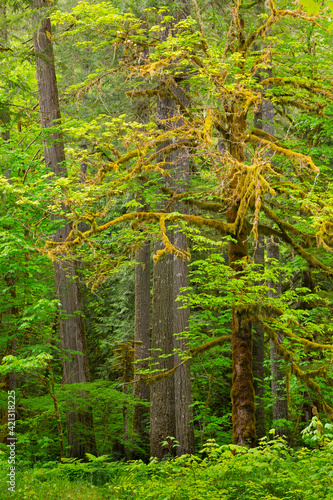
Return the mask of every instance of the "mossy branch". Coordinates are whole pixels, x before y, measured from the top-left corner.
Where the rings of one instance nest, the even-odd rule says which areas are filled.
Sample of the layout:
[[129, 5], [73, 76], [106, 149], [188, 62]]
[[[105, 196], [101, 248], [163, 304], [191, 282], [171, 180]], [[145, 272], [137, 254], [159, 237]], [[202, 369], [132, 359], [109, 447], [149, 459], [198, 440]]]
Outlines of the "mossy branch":
[[301, 153], [296, 152], [280, 146], [275, 142], [271, 142], [271, 141], [258, 136], [252, 133], [250, 133], [247, 140], [255, 144], [260, 144], [288, 158], [292, 161], [297, 161], [307, 166], [316, 173], [319, 173], [319, 168], [315, 165], [310, 157]]
[[333, 93], [327, 90], [322, 87], [312, 84], [314, 83], [309, 84], [298, 80], [297, 81], [284, 78], [286, 79], [275, 77], [270, 77], [261, 81], [261, 85], [265, 87], [272, 85], [281, 86], [290, 85], [293, 87], [298, 87], [303, 89], [312, 94], [324, 96], [328, 98], [331, 103], [333, 97]]
[[324, 366], [312, 371], [304, 372], [299, 368], [297, 364], [294, 360], [294, 355], [286, 349], [284, 345], [279, 342], [277, 334], [270, 326], [264, 323], [264, 330], [275, 344], [277, 348], [277, 353], [283, 358], [285, 362], [291, 364], [292, 372], [300, 382], [314, 392], [320, 400], [323, 408], [329, 419], [333, 421], [333, 409], [326, 402], [323, 397], [321, 391], [321, 387], [312, 379], [318, 376], [325, 376], [326, 372], [326, 367]]
[[158, 222], [163, 219], [167, 218], [169, 222], [184, 221], [193, 226], [200, 227], [206, 227], [217, 230], [220, 234], [234, 236], [235, 229], [235, 225], [231, 223], [226, 223], [220, 220], [210, 219], [199, 216], [186, 214], [167, 214], [163, 212], [159, 213], [151, 212], [136, 212], [125, 214], [98, 227], [95, 221], [92, 222], [92, 226], [90, 230], [80, 233], [80, 236], [74, 237], [76, 236], [72, 230], [67, 239], [64, 243], [49, 241], [47, 243], [47, 247], [52, 249], [49, 256], [52, 257], [52, 253], [62, 253], [64, 250], [68, 252], [72, 248], [79, 245], [93, 235], [99, 234], [107, 230], [113, 226], [126, 222], [137, 220], [139, 223], [144, 221], [151, 222]]
[[309, 248], [313, 247], [316, 243], [316, 236], [308, 233], [305, 233], [301, 231], [293, 225], [287, 222], [281, 220], [271, 209], [264, 205], [262, 205], [262, 209], [267, 217], [274, 222], [280, 227], [281, 231], [288, 231], [296, 236], [300, 237], [303, 241], [306, 247]]
[[286, 325], [282, 323], [275, 318], [267, 318], [272, 324], [276, 326], [276, 329], [282, 332], [284, 336], [293, 339], [298, 342], [302, 344], [307, 350], [318, 351], [333, 351], [333, 345], [329, 344], [320, 344], [316, 342], [307, 339], [294, 334], [292, 330], [286, 327]]
[[[304, 250], [301, 246], [297, 244], [289, 234], [285, 231], [286, 224], [281, 221], [274, 213], [265, 207], [264, 206], [264, 210], [267, 216], [273, 220], [278, 225], [280, 229], [282, 234], [282, 238], [284, 242], [289, 244], [293, 248], [294, 248], [298, 255], [299, 255], [307, 261], [311, 267], [320, 269], [328, 274], [333, 274], [333, 270], [331, 267], [327, 266], [316, 258], [310, 253]], [[290, 226], [294, 229], [294, 226]]]
[[152, 376], [146, 375], [140, 375], [140, 377], [146, 384], [152, 385], [157, 382], [174, 374], [177, 369], [183, 365], [192, 358], [197, 356], [201, 353], [219, 345], [221, 345], [226, 342], [231, 341], [231, 336], [221, 336], [197, 347], [196, 348], [192, 348], [186, 351], [187, 358], [178, 365], [167, 371]]

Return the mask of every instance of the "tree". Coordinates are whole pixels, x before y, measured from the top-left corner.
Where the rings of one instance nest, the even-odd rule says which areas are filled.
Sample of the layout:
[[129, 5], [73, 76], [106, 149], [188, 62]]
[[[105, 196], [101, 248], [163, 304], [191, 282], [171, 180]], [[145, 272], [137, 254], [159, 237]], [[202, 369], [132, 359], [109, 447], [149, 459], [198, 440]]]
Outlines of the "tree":
[[[38, 28], [33, 37], [35, 51], [41, 126], [43, 130], [48, 132], [44, 134], [44, 153], [46, 166], [57, 176], [66, 176], [66, 170], [65, 155], [62, 135], [59, 130], [60, 112], [55, 67], [53, 55], [51, 23], [46, 8], [50, 5], [42, 0], [36, 0], [33, 5], [35, 19], [38, 24]], [[85, 334], [82, 313], [81, 293], [77, 276], [77, 269], [75, 261], [55, 259], [54, 264], [55, 278], [57, 293], [61, 304], [60, 315], [60, 336], [63, 348], [63, 379], [66, 384], [89, 382], [89, 373], [85, 340]], [[89, 408], [87, 411], [71, 411], [67, 413], [68, 453], [70, 457], [84, 458], [86, 452], [94, 452], [96, 446], [94, 442], [92, 412]], [[60, 226], [54, 237], [54, 241], [65, 241], [69, 236], [71, 229], [71, 223]], [[89, 431], [84, 440], [78, 435], [82, 433], [80, 426]], [[82, 393], [82, 397], [87, 398], [86, 394]]]
[[[291, 78], [280, 63], [277, 76], [264, 79], [259, 87], [256, 77], [260, 68], [279, 58], [282, 49], [267, 47], [259, 53], [253, 49], [253, 43], [282, 21], [317, 25], [317, 20], [298, 9], [279, 10], [272, 0], [269, 4], [269, 15], [255, 27], [243, 12], [241, 1], [233, 7], [226, 43], [223, 49], [197, 29], [193, 19], [181, 20], [178, 37], [169, 36], [160, 43], [155, 37], [156, 25], [151, 28], [149, 37], [143, 34], [141, 23], [130, 14], [122, 17], [116, 9], [98, 18], [97, 27], [106, 22], [108, 26], [108, 35], [116, 47], [125, 46], [120, 70], [142, 79], [142, 88], [129, 93], [157, 98], [157, 103], [175, 98], [172, 89], [180, 72], [186, 68], [190, 84], [189, 107], [176, 100], [182, 118], [175, 127], [161, 129], [155, 125], [147, 128], [147, 134], [139, 134], [135, 124], [124, 121], [118, 131], [116, 149], [112, 146], [112, 159], [101, 166], [92, 181], [100, 200], [103, 183], [108, 196], [117, 196], [120, 186], [127, 191], [143, 171], [150, 183], [172, 202], [181, 200], [194, 211], [188, 214], [151, 208], [149, 212], [130, 212], [104, 223], [99, 213], [89, 214], [90, 229], [81, 234], [73, 232], [62, 248], [70, 250], [89, 239], [97, 242], [100, 234], [116, 226], [137, 222], [148, 231], [158, 232], [162, 242], [157, 250], [158, 266], [163, 256], [168, 263], [171, 252], [186, 259], [187, 255], [167, 234], [167, 225], [182, 222], [201, 231], [205, 228], [229, 238], [229, 277], [242, 293], [228, 294], [229, 306], [232, 310], [233, 385], [232, 392], [234, 444], [254, 445], [256, 439], [252, 360], [252, 318], [261, 316], [265, 333], [275, 342], [279, 356], [293, 365], [293, 373], [322, 399], [323, 408], [332, 416], [332, 410], [323, 398], [314, 378], [324, 372], [322, 366], [305, 374], [297, 365], [292, 352], [278, 342], [276, 331], [282, 330], [285, 336], [306, 346], [330, 350], [331, 346], [310, 341], [300, 336], [306, 334], [288, 307], [289, 320], [283, 315], [286, 304], [281, 301], [278, 308], [270, 299], [264, 299], [251, 287], [252, 283], [248, 241], [253, 237], [256, 242], [259, 234], [278, 238], [292, 249], [308, 264], [325, 273], [332, 274], [332, 268], [323, 258], [321, 249], [315, 249], [316, 233], [320, 244], [330, 245], [330, 225], [326, 218], [332, 207], [325, 203], [325, 217], [322, 212], [323, 204], [310, 186], [319, 170], [309, 155], [287, 146], [283, 139], [256, 128], [248, 129], [249, 118], [258, 110], [263, 99], [271, 99], [280, 115], [286, 116], [286, 106], [313, 113], [324, 112], [332, 98], [327, 77], [314, 77], [311, 72], [299, 79]], [[168, 155], [184, 147], [188, 148], [193, 161], [200, 165], [200, 183], [192, 185], [187, 193], [177, 193], [173, 186], [167, 187], [156, 178], [156, 172], [168, 174], [165, 161]], [[85, 29], [83, 18], [91, 28], [96, 28], [92, 15], [97, 6], [80, 5], [65, 19], [74, 25], [76, 33]], [[170, 309], [171, 266], [161, 276], [165, 284], [160, 297]], [[145, 67], [135, 64], [139, 45], [150, 46], [154, 49]], [[165, 383], [176, 369], [164, 361], [167, 372], [153, 376], [151, 382]], [[296, 209], [306, 214], [286, 219], [280, 208]], [[278, 161], [274, 167], [267, 158], [267, 151], [272, 151]], [[222, 134], [227, 151], [218, 150], [218, 137]], [[293, 334], [289, 324], [297, 325], [299, 335]], [[91, 187], [87, 206], [93, 207]], [[164, 159], [157, 155], [156, 149], [163, 150]], [[124, 234], [118, 243], [125, 249]], [[171, 401], [173, 397], [170, 391], [166, 391]], [[220, 343], [229, 339], [214, 339]], [[325, 39], [324, 32], [319, 26], [319, 31]], [[155, 312], [153, 323], [158, 320]], [[135, 141], [131, 141], [135, 129]], [[204, 105], [195, 104], [196, 99]]]

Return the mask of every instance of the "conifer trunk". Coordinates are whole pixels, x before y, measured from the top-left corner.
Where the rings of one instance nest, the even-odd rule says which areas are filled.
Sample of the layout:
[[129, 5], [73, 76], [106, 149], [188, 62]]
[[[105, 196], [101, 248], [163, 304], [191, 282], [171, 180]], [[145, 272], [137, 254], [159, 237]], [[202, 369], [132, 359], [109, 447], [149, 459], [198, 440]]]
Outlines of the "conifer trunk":
[[[151, 348], [151, 355], [153, 359], [153, 368], [160, 370], [170, 370], [174, 367], [173, 352], [174, 312], [174, 258], [173, 254], [168, 254], [154, 264], [153, 280], [152, 325]], [[174, 375], [162, 379], [151, 386], [150, 399], [150, 455], [162, 459], [168, 452], [167, 448], [162, 448], [161, 443], [169, 436], [176, 437]], [[170, 98], [158, 99], [157, 108], [157, 119], [162, 129], [172, 127], [166, 120], [173, 116], [174, 103]], [[172, 170], [173, 154], [163, 156], [166, 168]], [[164, 248], [164, 244], [157, 240], [154, 245], [154, 254]], [[165, 176], [165, 184], [169, 187], [173, 187], [171, 177]], [[172, 243], [173, 237], [169, 232], [168, 237]], [[167, 355], [168, 357], [160, 359], [159, 355]], [[166, 142], [161, 148], [166, 147]], [[159, 160], [163, 159], [161, 154]]]
[[[284, 419], [288, 420], [288, 410], [286, 393], [285, 378], [286, 374], [281, 368], [281, 359], [277, 352], [277, 348], [271, 339], [270, 341], [271, 374], [272, 376], [272, 392], [274, 396], [273, 407], [273, 420]], [[274, 137], [274, 110], [272, 102], [267, 99], [263, 99], [258, 113], [256, 114], [254, 123], [255, 127], [261, 129]], [[275, 259], [279, 262], [279, 243], [272, 237], [267, 239], [267, 244], [266, 248], [267, 254], [267, 259]], [[281, 296], [281, 284], [280, 280], [276, 284], [271, 280], [268, 284], [269, 288], [276, 290], [269, 290], [268, 296], [273, 298]], [[264, 70], [263, 78], [272, 77], [273, 73], [271, 67]], [[277, 435], [288, 435], [287, 429], [277, 430]], [[279, 342], [283, 343], [283, 335], [278, 333]]]
[[[34, 49], [36, 58], [37, 79], [41, 125], [43, 129], [52, 130], [56, 125], [57, 131], [45, 133], [44, 144], [45, 165], [57, 176], [66, 176], [65, 154], [62, 135], [59, 130], [60, 120], [60, 110], [51, 36], [51, 24], [46, 12], [49, 2], [41, 0], [35, 0], [33, 4], [35, 21], [38, 22], [38, 27], [33, 36]], [[61, 304], [60, 313], [60, 336], [64, 353], [63, 368], [63, 379], [65, 384], [88, 382], [89, 378], [84, 326], [82, 316], [82, 305], [80, 288], [77, 278], [77, 271], [75, 262], [62, 260], [54, 263], [56, 291]], [[93, 431], [93, 422], [92, 411], [88, 407], [87, 411], [72, 411], [67, 413], [68, 453], [69, 457], [84, 458], [86, 452], [96, 453], [96, 446]], [[54, 241], [64, 241], [69, 235], [71, 228], [71, 224], [65, 224], [53, 236]], [[83, 353], [83, 355], [71, 355], [67, 353], [72, 350]], [[81, 398], [86, 400], [86, 393], [81, 393]]]
[[[150, 309], [151, 305], [150, 292], [150, 280], [151, 276], [150, 261], [150, 240], [146, 240], [140, 249], [136, 251], [135, 258], [137, 264], [135, 270], [135, 329], [134, 360], [147, 359], [150, 355]], [[139, 441], [140, 448], [149, 449], [149, 433], [148, 429], [149, 417], [149, 409], [145, 404], [135, 403], [133, 411], [133, 438]], [[141, 369], [145, 369], [149, 366], [147, 361], [143, 361], [134, 365], [134, 380], [133, 397], [145, 403], [149, 403], [150, 399], [150, 387], [135, 373]], [[136, 108], [137, 112], [138, 121], [143, 124], [143, 129], [149, 120], [149, 104], [146, 98], [138, 99]], [[138, 196], [139, 200], [144, 206], [137, 209], [138, 212], [143, 211], [149, 211], [149, 206], [144, 204], [144, 194]], [[148, 49], [144, 48], [141, 54], [142, 65], [147, 62], [148, 53]], [[133, 458], [141, 458], [146, 454], [136, 451], [133, 454]]]
[[[172, 369], [174, 365], [173, 358], [173, 344], [174, 278], [174, 262], [173, 255], [168, 254], [154, 265], [153, 282], [153, 301], [151, 350], [151, 355], [153, 359], [153, 369], [168, 370]], [[150, 455], [154, 457], [161, 458], [169, 452], [166, 448], [162, 448], [161, 444], [168, 436], [175, 437], [176, 433], [174, 376], [164, 378], [152, 385], [150, 396]], [[154, 246], [155, 253], [164, 247], [163, 243], [157, 241]], [[159, 355], [169, 355], [168, 357], [160, 359]]]
[[[158, 369], [170, 369], [181, 361], [178, 355], [172, 355], [173, 349], [186, 350], [186, 346], [183, 339], [178, 334], [185, 331], [188, 324], [189, 314], [189, 309], [177, 309], [182, 303], [174, 301], [180, 292], [180, 288], [188, 285], [188, 274], [187, 263], [173, 255], [168, 254], [154, 265], [152, 334], [151, 347], [162, 351], [151, 351]], [[177, 370], [175, 374], [163, 379], [152, 386], [151, 393], [151, 428], [150, 432], [151, 440], [151, 455], [160, 458], [169, 452], [166, 448], [162, 449], [160, 444], [167, 436], [174, 437], [180, 442], [176, 452], [180, 454], [194, 452], [194, 434], [192, 421], [193, 415], [190, 405], [192, 401], [191, 394], [190, 365], [187, 363]], [[164, 159], [166, 167], [170, 172], [170, 177], [166, 176], [164, 180], [166, 186], [181, 193], [188, 185], [189, 165], [188, 155], [185, 148], [167, 155]], [[176, 101], [170, 97], [158, 99], [157, 112], [157, 118], [162, 128], [173, 128], [182, 124], [180, 119], [176, 122], [165, 121], [178, 115]], [[170, 243], [174, 243], [180, 248], [187, 250], [187, 240], [182, 232], [168, 233]], [[179, 19], [184, 19], [188, 14], [187, 2], [182, 1], [182, 9], [178, 14]], [[179, 87], [172, 87], [173, 92], [186, 105], [183, 90]], [[172, 356], [158, 361], [158, 354], [168, 354]], [[180, 211], [185, 210], [182, 206], [174, 204], [172, 209]], [[165, 246], [158, 242], [155, 245], [155, 252]], [[163, 37], [168, 36], [170, 27], [167, 25]]]
[[[175, 406], [176, 428], [176, 438], [179, 442], [179, 446], [176, 451], [178, 455], [194, 453], [194, 430], [192, 421], [193, 417], [190, 366], [189, 361], [175, 371]], [[189, 321], [190, 311], [188, 307], [180, 309], [181, 302], [175, 300], [181, 295], [181, 288], [189, 286], [188, 271], [188, 266], [186, 261], [174, 256], [174, 333], [174, 348], [179, 352], [183, 352], [187, 350], [187, 345], [182, 335], [177, 335], [186, 331]], [[177, 171], [176, 176], [178, 182], [176, 188], [177, 193], [185, 191], [189, 180], [189, 166], [188, 153], [185, 149], [178, 152], [176, 160], [176, 167]], [[174, 239], [175, 245], [183, 250], [187, 250], [188, 246], [188, 238], [181, 232], [175, 232]], [[173, 209], [180, 212], [186, 212], [185, 207], [174, 204]], [[182, 361], [180, 356], [176, 352], [174, 361], [175, 365], [179, 365]]]
[[[231, 398], [232, 402], [233, 443], [242, 446], [254, 446], [256, 442], [255, 415], [254, 390], [253, 384], [252, 361], [252, 327], [247, 307], [237, 308], [234, 307], [232, 313], [232, 365], [233, 365]], [[230, 241], [229, 248], [229, 264], [237, 273], [242, 271], [239, 265], [234, 263], [243, 258], [248, 259], [247, 233], [243, 227], [238, 234], [236, 243]], [[228, 222], [234, 222], [237, 212], [236, 207], [232, 207], [227, 213]]]
[[[180, 442], [176, 450], [178, 455], [187, 454], [193, 454], [195, 450], [194, 430], [192, 421], [193, 417], [191, 384], [190, 363], [189, 361], [175, 371], [175, 407], [176, 429], [176, 439]], [[175, 299], [182, 294], [181, 288], [189, 286], [188, 271], [188, 265], [186, 261], [175, 256], [174, 257], [174, 349], [181, 353], [187, 350], [187, 344], [181, 334], [186, 331], [188, 327], [190, 312], [189, 307], [180, 309], [182, 303]], [[187, 191], [189, 181], [189, 153], [185, 147], [174, 153], [175, 185], [175, 191], [179, 193]], [[174, 235], [174, 242], [176, 246], [186, 251], [188, 250], [188, 239], [183, 232], [176, 231]], [[172, 90], [186, 107], [190, 105], [185, 96], [184, 92], [180, 86]], [[183, 213], [188, 213], [188, 208], [182, 204], [178, 202], [173, 204], [173, 210]], [[180, 356], [176, 353], [174, 359], [175, 365], [179, 365], [182, 361]], [[176, 126], [181, 126], [184, 122], [180, 118]], [[186, 11], [181, 14], [185, 15]]]
[[[258, 318], [253, 325], [253, 374], [254, 380], [255, 402], [256, 434], [258, 439], [263, 438], [266, 434], [264, 403], [264, 331], [262, 322]], [[260, 269], [264, 270], [265, 250], [265, 242], [263, 236], [259, 236], [254, 254], [254, 262], [260, 265]], [[258, 286], [262, 284], [262, 282], [258, 282]]]
[[[253, 348], [253, 364], [254, 386], [256, 401], [256, 428], [257, 438], [263, 438], [266, 434], [264, 404], [264, 352], [264, 332], [262, 323], [259, 319], [254, 323]], [[254, 117], [254, 127], [262, 130], [274, 136], [274, 110], [271, 101], [263, 98], [260, 107]], [[265, 250], [265, 242], [263, 236], [259, 236], [254, 256], [254, 262], [261, 265], [262, 271], [264, 270]], [[258, 81], [260, 81], [265, 77], [273, 76], [270, 68], [264, 70], [264, 75], [258, 75]], [[259, 281], [258, 285], [262, 284]]]
[[[135, 331], [134, 360], [147, 359], [150, 355], [150, 253], [150, 241], [146, 240], [141, 249], [136, 252], [135, 259], [137, 263], [135, 270]], [[133, 433], [139, 440], [142, 447], [148, 439], [148, 435], [147, 426], [148, 422], [149, 408], [143, 404], [136, 403], [133, 412]], [[134, 374], [134, 384], [133, 397], [143, 402], [149, 402], [150, 398], [150, 389], [148, 385], [141, 380], [138, 375]], [[148, 367], [148, 362], [142, 362], [139, 364], [135, 364], [135, 371]], [[139, 210], [146, 210], [147, 207], [145, 207]]]
[[[270, 340], [271, 375], [272, 379], [271, 386], [274, 399], [273, 402], [273, 420], [283, 419], [288, 420], [288, 404], [286, 390], [286, 372], [281, 366], [283, 362], [281, 357], [277, 354], [277, 346]], [[269, 263], [271, 258], [273, 260], [280, 261], [279, 242], [273, 237], [267, 238], [267, 258]], [[277, 298], [281, 296], [281, 282], [280, 277], [276, 283], [272, 280], [268, 281], [268, 286], [270, 289], [268, 292], [268, 296], [272, 298]], [[287, 428], [281, 428], [276, 430], [276, 435], [287, 436], [289, 433]], [[283, 343], [283, 335], [277, 331], [279, 343]]]

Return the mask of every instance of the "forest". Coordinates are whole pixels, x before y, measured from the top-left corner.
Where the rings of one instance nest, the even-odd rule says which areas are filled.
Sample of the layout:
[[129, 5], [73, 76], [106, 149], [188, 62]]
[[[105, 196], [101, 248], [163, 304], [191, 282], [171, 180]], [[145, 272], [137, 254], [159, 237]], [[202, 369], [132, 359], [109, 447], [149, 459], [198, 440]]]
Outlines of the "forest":
[[122, 0], [0, 0], [0, 417], [0, 499], [37, 500], [43, 499], [270, 500], [333, 500], [333, 200], [333, 1], [323, 0]]

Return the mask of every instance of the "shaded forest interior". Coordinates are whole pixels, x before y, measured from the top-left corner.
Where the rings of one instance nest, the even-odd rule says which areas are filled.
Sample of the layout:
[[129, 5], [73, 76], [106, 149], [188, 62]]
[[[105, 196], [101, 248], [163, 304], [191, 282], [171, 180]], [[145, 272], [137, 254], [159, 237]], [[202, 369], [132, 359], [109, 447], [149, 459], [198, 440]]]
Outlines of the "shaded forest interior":
[[[6, 453], [8, 433], [7, 391], [16, 391], [17, 456], [25, 469], [37, 464], [103, 456], [107, 461], [168, 459], [205, 450], [203, 456], [212, 456], [214, 443], [254, 449], [272, 434], [292, 448], [324, 446], [333, 416], [332, 327], [333, 289], [333, 167], [332, 2], [251, 1], [185, 0], [163, 2], [31, 1], [0, 0], [0, 45], [2, 81], [0, 91], [0, 272], [1, 450]], [[316, 439], [306, 441], [304, 430], [311, 427]]]

